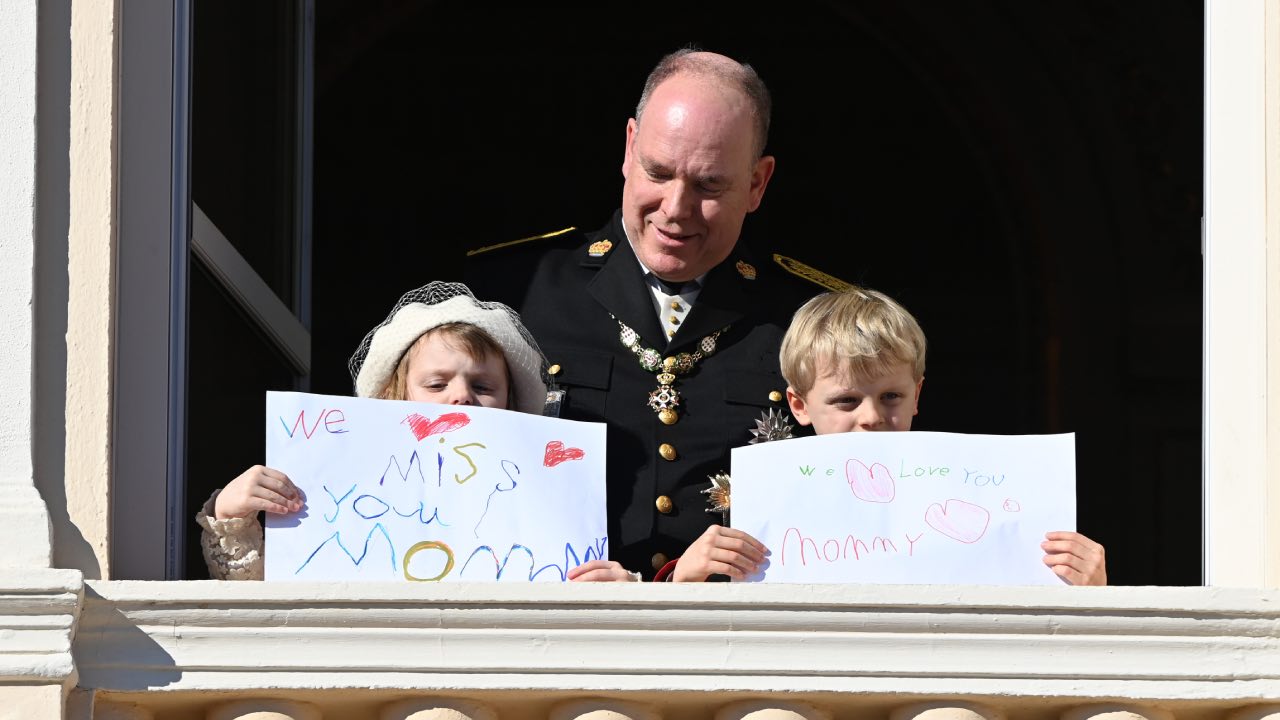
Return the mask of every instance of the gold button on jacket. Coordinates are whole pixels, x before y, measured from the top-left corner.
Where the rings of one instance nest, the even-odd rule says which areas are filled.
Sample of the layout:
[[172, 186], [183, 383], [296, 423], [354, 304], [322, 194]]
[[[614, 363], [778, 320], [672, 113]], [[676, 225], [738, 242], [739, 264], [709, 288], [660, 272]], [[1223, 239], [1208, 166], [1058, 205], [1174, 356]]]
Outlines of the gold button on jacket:
[[770, 401], [775, 402], [780, 402], [783, 398], [783, 394], [776, 390], [774, 390], [769, 393], [768, 397]]
[[668, 443], [664, 443], [659, 446], [658, 451], [662, 458], [668, 461], [674, 461], [677, 457], [677, 452], [674, 446]]
[[656, 553], [651, 558], [651, 565], [654, 571], [660, 570], [669, 562], [669, 558], [664, 553]]
[[667, 495], [661, 495], [655, 500], [655, 505], [659, 512], [665, 514], [669, 514], [674, 508], [673, 501]]

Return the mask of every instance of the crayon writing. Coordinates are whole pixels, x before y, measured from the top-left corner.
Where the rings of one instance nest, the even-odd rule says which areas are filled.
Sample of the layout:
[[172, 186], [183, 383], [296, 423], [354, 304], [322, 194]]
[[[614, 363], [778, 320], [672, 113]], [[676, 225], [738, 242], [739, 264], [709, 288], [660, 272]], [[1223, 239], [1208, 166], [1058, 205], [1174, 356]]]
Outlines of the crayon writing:
[[439, 507], [434, 508], [431, 517], [424, 519], [425, 505], [423, 501], [419, 501], [417, 509], [408, 513], [404, 513], [397, 509], [393, 509], [396, 514], [402, 517], [408, 518], [416, 516], [421, 524], [427, 525], [433, 522], [448, 528], [450, 524], [443, 521], [439, 516]]
[[900, 462], [899, 478], [922, 477], [928, 477], [932, 476], [945, 477], [950, 473], [951, 467], [929, 465], [921, 466], [913, 465], [909, 470], [904, 460]]
[[[815, 469], [814, 467], [805, 465], [806, 466], [799, 466], [800, 473], [805, 476], [812, 476]], [[829, 468], [823, 473], [827, 476], [833, 476], [835, 471], [834, 468]]]
[[305, 410], [299, 412], [292, 429], [282, 417], [278, 417], [288, 437], [292, 439], [300, 428], [305, 439], [311, 439], [323, 422], [325, 433], [334, 434], [343, 434], [349, 432], [347, 429], [339, 427], [345, 422], [345, 417], [342, 411], [338, 409], [322, 409], [308, 429], [305, 417]]
[[338, 516], [340, 510], [341, 502], [351, 495], [357, 485], [353, 484], [349, 490], [340, 498], [336, 498], [330, 490], [325, 486], [321, 486], [334, 504], [334, 512], [332, 517], [324, 516], [325, 520], [331, 524], [335, 522]]
[[[403, 558], [403, 572], [405, 580], [420, 582], [431, 582], [438, 581], [449, 574], [454, 565], [454, 555], [452, 550], [447, 544], [437, 541], [421, 541], [411, 546], [406, 552]], [[445, 557], [443, 569], [438, 575], [426, 578], [417, 577], [411, 573], [410, 566], [411, 559], [417, 554], [425, 550], [436, 550], [444, 553]]]
[[390, 561], [393, 572], [395, 568], [395, 548], [387, 531], [381, 523], [376, 523], [366, 536], [361, 554], [358, 558], [351, 553], [342, 541], [340, 532], [336, 531], [318, 545], [294, 573], [296, 575], [302, 571], [321, 550], [331, 542], [334, 542], [354, 565], [359, 566], [365, 559], [369, 551], [370, 542], [374, 537], [374, 533], [380, 533], [387, 545], [390, 552]]
[[[606, 537], [600, 537], [587, 544], [581, 556], [571, 543], [564, 543], [564, 564], [550, 563], [539, 567], [534, 552], [527, 546], [517, 543], [511, 545], [501, 560], [493, 547], [489, 545], [479, 545], [469, 555], [458, 571], [459, 575], [465, 575], [473, 560], [487, 555], [493, 562], [493, 579], [501, 580], [515, 554], [528, 560], [528, 571], [524, 579], [532, 581], [548, 570], [553, 571], [562, 582], [566, 579], [568, 570], [593, 559], [605, 558]], [[444, 542], [431, 540], [416, 543], [405, 552], [402, 562], [403, 574], [406, 580], [421, 582], [440, 582], [454, 570], [456, 557], [452, 548]], [[426, 551], [432, 551], [440, 554], [435, 559], [440, 569], [434, 576], [419, 576], [410, 565], [415, 556]]]
[[[431, 518], [424, 520], [425, 504], [419, 500], [417, 508], [406, 513], [397, 508], [392, 508], [384, 499], [368, 494], [362, 494], [351, 503], [353, 511], [361, 517], [367, 520], [375, 519], [385, 515], [388, 510], [392, 510], [401, 517], [407, 518], [417, 516], [421, 524], [429, 524], [434, 521], [443, 526], [448, 527], [448, 523], [443, 522], [438, 516], [439, 508], [435, 508]], [[321, 486], [334, 505], [332, 516], [325, 514], [324, 519], [331, 524], [335, 523], [340, 513], [343, 502], [354, 493], [355, 487], [354, 483], [341, 497], [337, 497], [325, 486]], [[381, 505], [382, 509], [370, 514], [356, 506], [363, 500], [369, 500]], [[366, 509], [370, 504], [365, 502]]]
[[[846, 471], [851, 487], [859, 498], [871, 502], [889, 502], [894, 494], [893, 481], [894, 477], [883, 464], [875, 463], [868, 465], [856, 459], [851, 459], [846, 464]], [[948, 478], [953, 470], [951, 466], [909, 463], [904, 459], [900, 459], [897, 479]], [[999, 486], [1006, 480], [1006, 474], [961, 468], [965, 474], [961, 484], [969, 484], [981, 487], [986, 485]], [[796, 466], [800, 475], [811, 478], [820, 468], [805, 464]], [[829, 477], [835, 473], [835, 468], [827, 468], [820, 473]]]
[[971, 480], [973, 485], [981, 487], [990, 484], [990, 485], [999, 486], [1005, 481], [1005, 475], [1001, 474], [997, 477], [994, 473], [982, 474], [977, 471], [972, 471], [964, 468], [965, 476], [964, 483], [969, 484]]
[[589, 543], [581, 557], [571, 544], [566, 542], [564, 548], [565, 552], [563, 565], [549, 564], [540, 568], [529, 576], [529, 580], [534, 580], [543, 572], [549, 569], [553, 569], [557, 571], [560, 581], [566, 581], [568, 570], [595, 559], [606, 559], [607, 536], [594, 539], [594, 547]]
[[462, 448], [478, 447], [483, 449], [486, 446], [477, 442], [460, 445], [452, 449], [454, 452], [466, 460], [472, 471], [465, 477], [460, 478], [456, 473], [454, 479], [456, 483], [461, 484], [465, 483], [477, 474], [478, 469], [472, 458], [467, 454], [462, 452]]
[[519, 467], [509, 460], [503, 460], [501, 464], [504, 472], [510, 482], [510, 487], [503, 488], [501, 482], [496, 484], [486, 500], [485, 508], [483, 513], [473, 529], [476, 538], [479, 538], [478, 528], [487, 515], [494, 494], [514, 490], [517, 484], [511, 474], [513, 468], [518, 475], [520, 472]]
[[492, 547], [485, 545], [476, 548], [459, 573], [464, 573], [471, 560], [478, 554], [488, 552], [494, 562], [495, 574], [494, 579], [500, 580], [514, 551], [521, 550], [526, 554], [530, 562], [527, 580], [532, 581], [548, 570], [553, 570], [562, 582], [566, 580], [568, 570], [591, 560], [604, 558], [607, 538], [601, 537], [594, 540], [594, 546], [588, 543], [581, 557], [571, 543], [566, 543], [564, 547], [564, 565], [553, 563], [538, 567], [533, 552], [523, 545], [513, 544], [500, 564]]
[[[361, 517], [367, 520], [376, 519], [390, 511], [390, 506], [384, 501], [367, 493], [356, 498], [352, 503], [352, 509]], [[381, 506], [381, 509], [377, 509], [371, 510], [372, 514], [361, 509], [360, 504], [362, 500], [370, 500]]]
[[[790, 557], [793, 566], [797, 559], [802, 566], [806, 566], [811, 562], [823, 561], [831, 563], [841, 560], [860, 560], [874, 553], [885, 555], [899, 555], [903, 552], [892, 538], [874, 536], [869, 543], [851, 533], [841, 539], [833, 538], [822, 539], [821, 546], [814, 538], [804, 535], [798, 528], [792, 527], [787, 529], [783, 535], [781, 553], [781, 565], [786, 566]], [[923, 533], [911, 537], [909, 533], [903, 533], [903, 539], [906, 544], [906, 557], [914, 556], [914, 545], [923, 537]], [[787, 553], [790, 545], [791, 554]]]
[[411, 455], [408, 462], [408, 469], [402, 470], [397, 457], [392, 455], [387, 464], [378, 484], [383, 485], [394, 464], [396, 473], [402, 481], [407, 482], [410, 474], [416, 468], [419, 480], [425, 483], [418, 454], [415, 450]]
[[[268, 520], [268, 539], [275, 551], [267, 557], [267, 578], [419, 582], [564, 580], [584, 555], [587, 560], [607, 558], [603, 471], [604, 428], [552, 423], [544, 418], [481, 409], [339, 398], [298, 402], [290, 395], [270, 394], [266, 419], [269, 460], [278, 459], [281, 469], [295, 479], [305, 498], [301, 512]], [[325, 437], [349, 434], [361, 442], [327, 442]]]

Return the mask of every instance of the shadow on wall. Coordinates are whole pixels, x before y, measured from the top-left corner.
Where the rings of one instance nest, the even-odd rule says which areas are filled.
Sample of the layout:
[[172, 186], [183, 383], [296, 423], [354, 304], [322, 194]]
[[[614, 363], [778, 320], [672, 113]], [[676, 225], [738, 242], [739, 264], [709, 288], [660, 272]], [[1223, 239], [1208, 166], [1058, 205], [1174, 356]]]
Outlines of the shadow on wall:
[[[53, 567], [79, 569], [88, 579], [100, 579], [103, 573], [93, 548], [70, 519], [65, 474], [67, 350], [66, 346], [68, 286], [70, 75], [70, 0], [50, 0], [39, 3], [37, 59], [40, 77], [37, 116], [37, 191], [35, 265], [35, 329], [33, 366], [35, 393], [33, 425], [35, 484], [47, 506], [53, 528]], [[94, 498], [93, 502], [105, 502], [105, 498]]]

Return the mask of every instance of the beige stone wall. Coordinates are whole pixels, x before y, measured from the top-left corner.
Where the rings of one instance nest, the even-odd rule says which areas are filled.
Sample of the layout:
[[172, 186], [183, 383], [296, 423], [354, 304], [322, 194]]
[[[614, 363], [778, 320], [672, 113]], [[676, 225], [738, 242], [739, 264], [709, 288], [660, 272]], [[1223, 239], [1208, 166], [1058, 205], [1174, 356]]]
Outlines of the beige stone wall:
[[119, 10], [116, 0], [87, 0], [72, 3], [71, 30], [71, 74], [70, 147], [66, 419], [68, 426], [65, 461], [67, 519], [95, 552], [98, 569], [90, 576], [110, 578], [109, 544], [112, 414], [114, 263], [116, 237], [117, 33]]
[[63, 689], [57, 685], [39, 685], [23, 686], [0, 686], [0, 718], [10, 718], [26, 720], [63, 720]]

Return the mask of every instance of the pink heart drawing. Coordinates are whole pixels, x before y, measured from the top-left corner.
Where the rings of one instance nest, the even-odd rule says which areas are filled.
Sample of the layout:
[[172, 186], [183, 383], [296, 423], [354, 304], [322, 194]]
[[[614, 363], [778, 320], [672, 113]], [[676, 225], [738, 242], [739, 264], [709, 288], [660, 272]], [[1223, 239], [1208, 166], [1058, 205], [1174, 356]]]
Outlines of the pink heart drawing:
[[846, 464], [846, 477], [854, 495], [865, 502], [888, 503], [894, 499], [896, 492], [895, 483], [891, 472], [884, 464], [874, 463], [870, 467], [856, 459], [849, 459]]
[[584, 451], [580, 448], [566, 447], [562, 441], [557, 440], [548, 442], [545, 449], [544, 464], [547, 467], [553, 467], [563, 462], [582, 459], [585, 455]]
[[950, 499], [945, 502], [945, 506], [935, 503], [928, 507], [925, 514], [925, 520], [928, 525], [940, 533], [962, 543], [971, 544], [982, 538], [989, 524], [990, 513], [983, 507], [956, 499]]
[[417, 413], [413, 413], [405, 418], [401, 423], [407, 423], [411, 431], [419, 441], [433, 434], [450, 432], [466, 426], [471, 421], [465, 413], [447, 413], [434, 420], [425, 417]]

